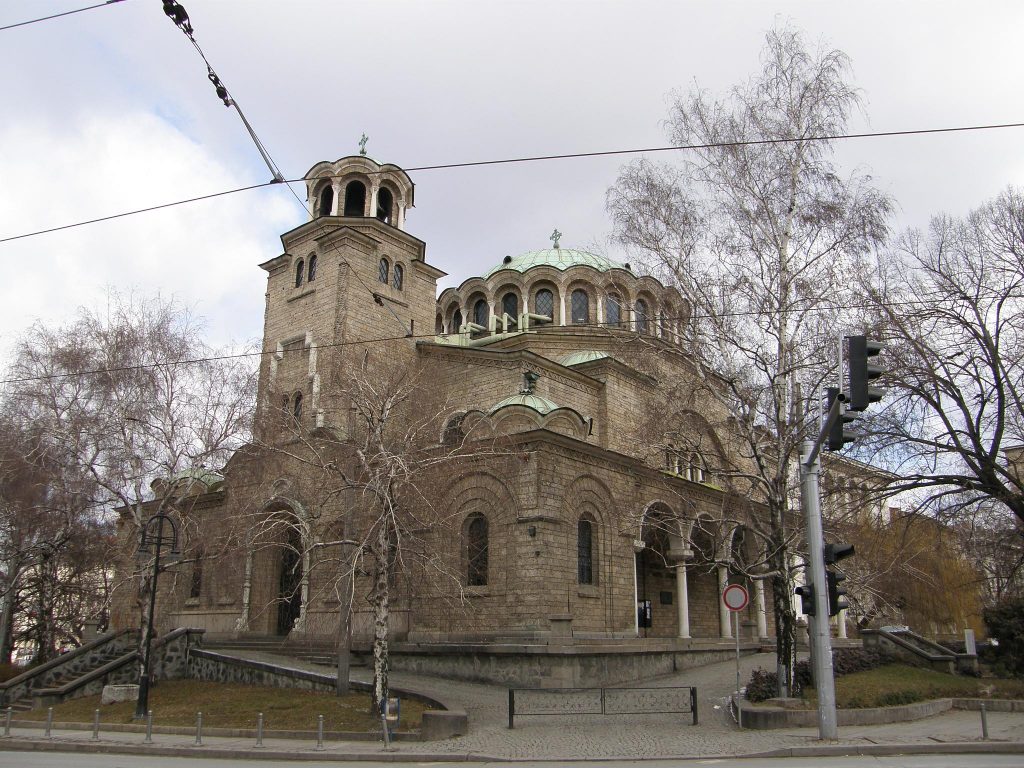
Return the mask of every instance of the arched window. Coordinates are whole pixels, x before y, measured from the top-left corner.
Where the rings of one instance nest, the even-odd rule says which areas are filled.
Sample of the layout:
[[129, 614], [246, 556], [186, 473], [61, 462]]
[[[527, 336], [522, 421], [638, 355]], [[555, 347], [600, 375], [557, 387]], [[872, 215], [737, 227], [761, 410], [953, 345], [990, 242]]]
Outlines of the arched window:
[[577, 289], [571, 293], [571, 320], [573, 324], [586, 324], [589, 320], [589, 301], [587, 293], [581, 289]]
[[578, 583], [582, 585], [594, 585], [594, 574], [593, 525], [592, 521], [586, 518], [581, 518], [578, 522], [577, 531]]
[[637, 299], [635, 306], [635, 313], [636, 331], [641, 334], [646, 334], [648, 331], [648, 307], [644, 299]]
[[393, 287], [398, 290], [402, 290], [403, 286], [404, 271], [402, 266], [396, 263], [393, 269], [392, 282]]
[[308, 261], [307, 282], [312, 282], [316, 279], [318, 256], [315, 254], [311, 254]]
[[393, 196], [390, 190], [385, 187], [381, 187], [378, 191], [377, 198], [377, 203], [376, 218], [382, 222], [390, 224], [391, 222], [393, 203]]
[[295, 279], [294, 284], [296, 288], [301, 286], [303, 282], [305, 271], [305, 260], [299, 259], [296, 264], [295, 273]]
[[608, 295], [606, 305], [606, 318], [605, 322], [607, 327], [619, 327], [621, 320], [621, 306], [619, 297], [615, 295]]
[[388, 282], [390, 267], [388, 260], [385, 258], [381, 258], [379, 264], [378, 280], [386, 285]]
[[467, 573], [467, 586], [485, 586], [488, 582], [488, 520], [482, 515], [477, 514], [470, 518], [466, 531]]
[[334, 196], [333, 189], [329, 184], [320, 192], [319, 209], [319, 216], [328, 216], [332, 214]]
[[439, 335], [444, 333], [443, 319], [441, 315], [437, 315], [435, 321], [435, 334]]
[[502, 309], [503, 313], [508, 314], [514, 321], [518, 316], [518, 295], [512, 292], [507, 292], [502, 299]]
[[364, 184], [357, 179], [348, 183], [345, 190], [344, 216], [360, 217], [365, 215], [366, 192], [366, 188]]
[[292, 402], [292, 416], [296, 422], [300, 421], [302, 413], [302, 403], [303, 397], [301, 392], [296, 392]]
[[485, 299], [479, 299], [474, 305], [474, 317], [473, 322], [485, 328], [488, 326], [489, 307]]
[[536, 295], [534, 305], [534, 312], [539, 315], [550, 317], [553, 321], [555, 320], [554, 313], [553, 292], [547, 289], [540, 289]]
[[442, 439], [442, 443], [447, 446], [457, 446], [461, 444], [465, 436], [463, 425], [465, 414], [455, 414], [445, 426]]
[[457, 333], [461, 327], [463, 323], [463, 319], [461, 311], [458, 309], [456, 309], [453, 316], [452, 321], [452, 326], [450, 329], [450, 333]]

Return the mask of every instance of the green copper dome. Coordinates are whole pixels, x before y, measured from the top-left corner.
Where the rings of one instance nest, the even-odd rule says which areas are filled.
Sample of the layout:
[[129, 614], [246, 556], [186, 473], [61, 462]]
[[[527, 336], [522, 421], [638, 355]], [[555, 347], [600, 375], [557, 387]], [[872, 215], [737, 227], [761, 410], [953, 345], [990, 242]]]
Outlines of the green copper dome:
[[532, 409], [543, 415], [545, 415], [559, 408], [556, 404], [547, 399], [532, 393], [521, 392], [509, 397], [490, 408], [488, 413], [492, 415], [502, 408], [512, 405], [523, 405]]
[[499, 271], [505, 269], [517, 271], [521, 273], [534, 267], [549, 266], [563, 271], [571, 267], [580, 266], [589, 266], [599, 271], [604, 272], [614, 269], [626, 269], [625, 265], [602, 256], [581, 250], [566, 248], [552, 248], [542, 250], [530, 251], [513, 258], [509, 257], [483, 275], [484, 279], [488, 278]]

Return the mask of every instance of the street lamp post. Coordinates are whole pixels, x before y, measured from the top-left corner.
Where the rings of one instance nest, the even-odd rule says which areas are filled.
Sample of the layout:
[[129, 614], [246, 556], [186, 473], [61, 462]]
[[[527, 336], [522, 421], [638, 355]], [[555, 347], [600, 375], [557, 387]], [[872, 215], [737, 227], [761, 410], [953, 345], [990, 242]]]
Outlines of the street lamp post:
[[[152, 573], [149, 611], [143, 646], [143, 656], [140, 667], [138, 699], [134, 718], [140, 720], [146, 717], [148, 709], [148, 699], [151, 668], [151, 651], [158, 577], [163, 550], [169, 546], [169, 550], [164, 558], [165, 563], [176, 562], [180, 557], [177, 526], [172, 518], [164, 513], [159, 513], [148, 518], [142, 529], [137, 558], [141, 565], [152, 555]], [[169, 533], [165, 533], [165, 525], [169, 527]]]

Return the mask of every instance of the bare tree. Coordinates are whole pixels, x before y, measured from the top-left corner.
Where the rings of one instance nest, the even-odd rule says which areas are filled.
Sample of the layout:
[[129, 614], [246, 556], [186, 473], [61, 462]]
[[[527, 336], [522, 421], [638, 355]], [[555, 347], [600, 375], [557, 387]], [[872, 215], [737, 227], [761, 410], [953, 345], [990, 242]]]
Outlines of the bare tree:
[[999, 504], [1024, 524], [1024, 493], [1020, 446], [1024, 445], [1024, 195], [1012, 187], [963, 218], [935, 216], [927, 234], [910, 230], [864, 274], [863, 288], [871, 304], [871, 317], [886, 345], [884, 357], [889, 390], [881, 410], [865, 420], [869, 446], [882, 461], [898, 469], [900, 477], [889, 487], [891, 492], [914, 491], [918, 509], [949, 519], [969, 520], [980, 502]]
[[718, 379], [706, 388], [734, 413], [743, 444], [733, 475], [750, 483], [752, 498], [766, 505], [769, 517], [766, 538], [782, 681], [790, 682], [795, 655], [792, 583], [789, 577], [796, 465], [800, 444], [812, 427], [804, 416], [828, 370], [828, 351], [834, 347], [835, 319], [842, 301], [839, 275], [855, 258], [886, 238], [890, 201], [871, 186], [869, 177], [856, 171], [842, 179], [830, 160], [830, 143], [822, 138], [842, 133], [861, 98], [848, 81], [849, 59], [839, 50], [809, 51], [798, 31], [785, 27], [768, 31], [760, 72], [719, 100], [700, 90], [675, 95], [668, 123], [673, 144], [698, 146], [684, 154], [681, 166], [657, 166], [645, 160], [624, 168], [607, 198], [618, 241], [635, 251], [640, 261], [677, 286], [692, 305], [689, 345], [701, 376]]
[[[154, 481], [170, 479], [189, 467], [221, 464], [249, 435], [254, 396], [254, 376], [248, 360], [219, 355], [200, 340], [200, 326], [177, 303], [158, 298], [145, 300], [113, 294], [103, 312], [81, 309], [77, 320], [56, 330], [37, 323], [20, 340], [9, 376], [8, 398], [41, 431], [47, 444], [61, 449], [61, 463], [80, 486], [92, 514], [109, 522], [118, 508], [135, 532], [153, 515], [175, 504], [175, 494], [154, 495], [149, 488]], [[136, 600], [142, 629], [141, 647], [145, 647], [151, 577], [148, 571], [140, 573]]]

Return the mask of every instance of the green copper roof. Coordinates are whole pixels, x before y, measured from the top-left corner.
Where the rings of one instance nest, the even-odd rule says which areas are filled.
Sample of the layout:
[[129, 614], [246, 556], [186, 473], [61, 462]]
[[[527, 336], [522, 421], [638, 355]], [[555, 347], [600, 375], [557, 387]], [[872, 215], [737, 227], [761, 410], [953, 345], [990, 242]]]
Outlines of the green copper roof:
[[580, 364], [610, 357], [607, 353], [592, 350], [582, 351], [570, 354], [565, 357], [560, 361], [563, 366], [569, 367]]
[[489, 414], [493, 414], [504, 407], [512, 405], [523, 405], [532, 409], [543, 415], [547, 414], [559, 407], [551, 401], [532, 393], [518, 393], [503, 400], [489, 409]]
[[626, 265], [586, 251], [567, 248], [553, 248], [528, 252], [513, 258], [508, 257], [502, 262], [483, 275], [485, 279], [503, 269], [515, 270], [522, 273], [534, 267], [549, 266], [563, 271], [573, 266], [588, 266], [603, 272], [618, 268], [623, 270]]

